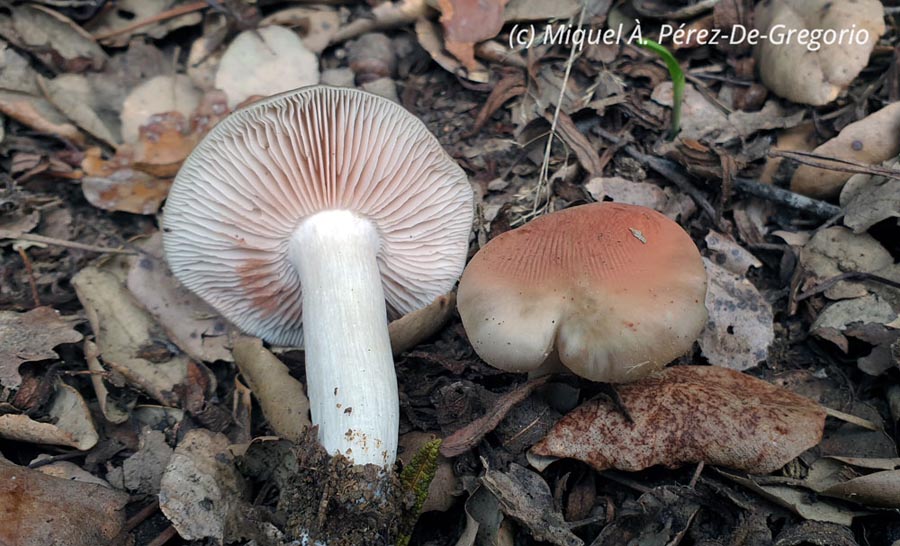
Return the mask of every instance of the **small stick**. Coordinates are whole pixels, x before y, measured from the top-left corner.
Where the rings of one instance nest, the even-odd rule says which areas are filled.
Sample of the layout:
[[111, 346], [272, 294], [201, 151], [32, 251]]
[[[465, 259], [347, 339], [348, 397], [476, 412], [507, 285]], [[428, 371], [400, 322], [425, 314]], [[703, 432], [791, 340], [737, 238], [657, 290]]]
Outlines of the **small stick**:
[[188, 4], [177, 6], [122, 28], [93, 36], [94, 40], [100, 41], [123, 34], [129, 33], [141, 28], [147, 26], [169, 19], [204, 9], [209, 7], [209, 3], [204, 0]]
[[28, 276], [33, 299], [36, 307], [42, 306], [39, 296], [31, 261], [22, 245], [14, 245], [14, 246], [24, 263]]
[[822, 406], [826, 414], [831, 417], [835, 418], [848, 423], [854, 424], [860, 427], [877, 432], [881, 430], [872, 422], [863, 418], [824, 406]]
[[848, 173], [859, 174], [879, 175], [894, 178], [900, 178], [900, 170], [886, 168], [879, 166], [865, 164], [841, 158], [825, 156], [809, 152], [804, 152], [776, 149], [768, 151], [768, 156], [773, 157], [780, 157], [792, 160], [804, 165], [815, 167], [821, 169]]
[[145, 546], [162, 546], [174, 537], [177, 533], [177, 532], [174, 526], [170, 525], [152, 541]]
[[768, 184], [763, 184], [746, 178], [734, 177], [735, 188], [744, 193], [752, 195], [778, 204], [809, 213], [821, 218], [831, 218], [841, 213], [841, 208], [826, 202], [805, 196]]
[[150, 517], [160, 508], [157, 500], [154, 500], [132, 516], [127, 520], [124, 529], [124, 533], [130, 532]]
[[860, 272], [854, 271], [840, 274], [825, 280], [814, 287], [796, 296], [793, 301], [797, 302], [802, 301], [820, 293], [824, 292], [839, 282], [844, 281], [871, 281], [880, 283], [891, 287], [900, 289], [900, 282], [867, 272]]
[[130, 250], [109, 248], [58, 239], [35, 234], [23, 233], [10, 230], [0, 229], [0, 240], [5, 239], [17, 239], [25, 241], [33, 242], [92, 252], [118, 254], [131, 255], [138, 253]]
[[700, 461], [697, 466], [689, 483], [689, 488], [694, 488], [703, 470], [705, 465], [703, 461]]

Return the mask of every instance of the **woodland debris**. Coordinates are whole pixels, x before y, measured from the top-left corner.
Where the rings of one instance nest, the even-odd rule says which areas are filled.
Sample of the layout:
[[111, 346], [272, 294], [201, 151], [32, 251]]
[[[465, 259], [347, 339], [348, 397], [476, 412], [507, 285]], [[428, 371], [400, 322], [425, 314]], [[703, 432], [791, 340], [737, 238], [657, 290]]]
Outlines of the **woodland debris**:
[[545, 438], [531, 449], [532, 454], [544, 457], [570, 457], [586, 462], [599, 471], [612, 468], [627, 471], [637, 471], [659, 464], [672, 468], [685, 464], [702, 462], [763, 474], [776, 470], [807, 449], [816, 445], [822, 439], [825, 411], [814, 402], [750, 376], [715, 366], [676, 366], [665, 369], [637, 382], [618, 386], [617, 391], [630, 416], [631, 422], [608, 400], [599, 398], [588, 401], [564, 417]]
[[8, 413], [0, 415], [0, 437], [13, 440], [40, 444], [69, 446], [85, 452], [97, 444], [99, 437], [94, 425], [88, 405], [76, 389], [59, 381], [56, 385], [56, 390], [46, 410], [46, 415], [50, 418], [48, 422], [39, 421], [24, 414]]
[[840, 166], [841, 159], [867, 165], [878, 165], [900, 154], [900, 101], [888, 105], [862, 119], [844, 127], [837, 136], [816, 148], [813, 153], [824, 158], [821, 162], [823, 169], [807, 165], [798, 166], [791, 180], [791, 189], [798, 193], [822, 199], [836, 197], [852, 173], [827, 169], [829, 165]]
[[12, 389], [18, 388], [22, 380], [17, 370], [22, 363], [44, 360], [56, 360], [60, 356], [52, 349], [60, 344], [80, 342], [83, 336], [72, 327], [80, 321], [75, 317], [63, 317], [55, 310], [49, 307], [38, 307], [24, 313], [9, 311], [0, 311], [0, 385]]

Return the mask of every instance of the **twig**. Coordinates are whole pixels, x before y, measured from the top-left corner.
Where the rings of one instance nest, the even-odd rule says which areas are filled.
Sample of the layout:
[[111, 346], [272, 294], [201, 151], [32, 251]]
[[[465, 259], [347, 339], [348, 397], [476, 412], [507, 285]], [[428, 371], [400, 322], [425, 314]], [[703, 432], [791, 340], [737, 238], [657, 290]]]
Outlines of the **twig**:
[[[555, 135], [562, 104], [565, 97], [566, 88], [575, 59], [582, 48], [571, 47], [570, 54], [566, 62], [565, 71], [560, 87], [560, 91], [554, 113], [541, 167], [537, 186], [535, 190], [535, 195], [531, 217], [538, 216], [538, 205], [543, 188], [547, 184], [549, 176], [549, 165], [552, 146]], [[582, 4], [577, 24], [574, 28], [581, 28], [586, 7], [586, 4]]]
[[825, 406], [822, 407], [827, 415], [849, 423], [854, 424], [862, 428], [874, 431], [878, 431], [882, 430], [872, 422], [866, 419]]
[[203, 0], [188, 4], [177, 6], [121, 28], [93, 36], [94, 40], [100, 41], [120, 35], [132, 32], [143, 27], [147, 26], [169, 19], [204, 9], [209, 7], [209, 2]]
[[136, 513], [127, 520], [124, 528], [124, 532], [127, 533], [132, 531], [156, 512], [159, 508], [159, 504], [157, 500], [153, 500], [153, 501]]
[[170, 525], [152, 541], [145, 546], [162, 546], [174, 537], [177, 533], [177, 532], [174, 526]]
[[24, 263], [28, 277], [34, 303], [36, 307], [42, 306], [39, 296], [32, 264], [25, 250], [24, 246], [20, 245], [13, 245], [17, 251]]
[[814, 287], [794, 297], [796, 302], [802, 301], [820, 293], [825, 292], [839, 282], [846, 281], [871, 281], [880, 283], [891, 287], [900, 289], [900, 282], [895, 281], [872, 273], [854, 271], [840, 274], [825, 280]]
[[694, 488], [697, 482], [701, 475], [705, 465], [703, 461], [700, 461], [697, 466], [695, 470], [689, 483], [689, 488]]
[[768, 157], [779, 157], [789, 159], [801, 164], [827, 170], [857, 174], [879, 175], [894, 178], [900, 178], [900, 170], [885, 168], [880, 166], [870, 165], [837, 157], [823, 156], [816, 153], [774, 149], [768, 152]]
[[807, 197], [772, 185], [760, 183], [750, 179], [735, 177], [733, 180], [736, 190], [791, 208], [809, 213], [821, 218], [831, 218], [842, 212], [840, 208], [827, 202]]
[[6, 239], [13, 240], [20, 240], [86, 251], [92, 252], [129, 255], [137, 254], [137, 252], [130, 250], [103, 247], [70, 241], [34, 234], [22, 233], [10, 230], [0, 229], [0, 240]]

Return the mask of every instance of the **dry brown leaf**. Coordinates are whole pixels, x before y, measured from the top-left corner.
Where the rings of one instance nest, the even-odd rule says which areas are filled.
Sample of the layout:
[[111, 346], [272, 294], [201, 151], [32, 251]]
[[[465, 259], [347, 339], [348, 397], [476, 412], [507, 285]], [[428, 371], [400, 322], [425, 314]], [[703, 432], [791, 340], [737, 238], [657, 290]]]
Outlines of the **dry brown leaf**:
[[166, 337], [162, 330], [134, 300], [122, 283], [112, 273], [93, 267], [84, 268], [73, 278], [72, 283], [90, 321], [100, 352], [100, 359], [103, 364], [121, 374], [128, 382], [165, 405], [174, 405], [178, 399], [175, 393], [176, 386], [185, 383], [189, 358], [186, 354], [169, 354], [167, 348], [161, 356], [153, 350], [165, 345]]
[[[813, 153], [825, 157], [851, 161], [868, 165], [878, 165], [900, 154], [900, 102], [895, 102], [854, 123], [849, 124], [835, 137], [816, 148]], [[836, 197], [852, 173], [823, 169], [802, 164], [796, 170], [791, 181], [791, 191], [822, 199]], [[820, 162], [827, 165], [830, 161], [824, 160]], [[835, 161], [836, 166], [842, 165]]]
[[[845, 211], [843, 222], [856, 233], [866, 232], [871, 226], [891, 217], [900, 218], [900, 177], [890, 177], [875, 175], [855, 174], [847, 181], [840, 195], [840, 202]], [[900, 158], [883, 163], [884, 167], [900, 171]]]
[[177, 446], [169, 461], [161, 481], [159, 496], [160, 508], [178, 531], [179, 535], [188, 540], [211, 538], [220, 544], [233, 535], [236, 530], [238, 512], [245, 503], [244, 499], [249, 493], [249, 489], [235, 467], [233, 457], [228, 448], [230, 442], [226, 436], [203, 429], [195, 429], [188, 432]]
[[96, 100], [98, 97], [87, 78], [77, 74], [63, 74], [54, 79], [50, 80], [39, 78], [38, 81], [48, 101], [83, 130], [112, 147], [118, 146], [120, 140], [117, 135], [118, 127], [101, 118]]
[[[440, 20], [444, 29], [444, 47], [459, 60], [468, 71], [470, 79], [475, 75], [485, 71], [484, 67], [475, 60], [474, 47], [476, 43], [493, 38], [498, 34], [504, 23], [504, 7], [508, 0], [438, 0], [441, 15]], [[478, 81], [482, 81], [482, 76], [478, 76]]]
[[131, 492], [155, 497], [159, 492], [161, 479], [174, 450], [166, 442], [165, 433], [145, 427], [139, 437], [139, 449], [123, 461], [121, 467], [116, 467], [109, 472], [107, 477], [116, 487]]
[[334, 8], [327, 6], [299, 6], [288, 8], [275, 12], [261, 20], [260, 26], [278, 25], [290, 28], [297, 28], [300, 32], [305, 46], [314, 53], [319, 54], [327, 47], [338, 30], [341, 22], [341, 16]]
[[229, 362], [233, 360], [229, 347], [231, 342], [228, 322], [200, 298], [185, 288], [173, 277], [162, 257], [162, 236], [158, 233], [139, 244], [143, 252], [142, 256], [132, 262], [127, 279], [127, 287], [137, 300], [158, 322], [176, 345], [195, 360], [209, 362], [220, 360]]
[[425, 307], [407, 314], [389, 323], [388, 328], [392, 349], [392, 353], [396, 356], [415, 347], [438, 332], [449, 319], [456, 308], [456, 292], [452, 292], [437, 297], [433, 302]]
[[595, 200], [602, 201], [610, 199], [615, 202], [625, 203], [643, 206], [654, 209], [675, 220], [687, 220], [696, 210], [696, 206], [690, 197], [669, 187], [661, 187], [648, 182], [635, 182], [619, 177], [596, 177], [586, 182], [585, 187]]
[[139, 129], [151, 122], [151, 116], [177, 111], [184, 119], [188, 119], [197, 107], [201, 97], [188, 76], [178, 74], [173, 76], [157, 76], [134, 88], [128, 95], [123, 104], [121, 112], [122, 136], [125, 143], [136, 143], [139, 139]]
[[[796, 102], [814, 105], [824, 105], [835, 99], [857, 76], [866, 65], [873, 48], [885, 30], [883, 9], [879, 0], [782, 0], [757, 3], [755, 14], [755, 26], [767, 39], [760, 39], [754, 50], [762, 80], [766, 86], [780, 96]], [[796, 35], [787, 43], [777, 38], [790, 32], [831, 30], [839, 33], [842, 29], [856, 32], [852, 40], [845, 35], [843, 40], [831, 40], [831, 44], [824, 44], [820, 38], [821, 48], [814, 51]]]
[[45, 546], [53, 544], [64, 544], [68, 546], [95, 546], [101, 544], [111, 544], [123, 529], [125, 521], [125, 507], [129, 499], [127, 494], [104, 486], [50, 476], [37, 471], [14, 465], [0, 457], [0, 512], [3, 516], [3, 523], [0, 527], [0, 544], [7, 546]]
[[434, 61], [445, 70], [455, 75], [464, 75], [466, 71], [460, 61], [445, 52], [439, 26], [426, 18], [422, 17], [416, 21], [415, 26], [416, 35], [419, 43], [429, 54]]
[[26, 312], [0, 311], [0, 385], [14, 390], [21, 384], [21, 377], [18, 372], [19, 365], [26, 362], [55, 359], [60, 358], [52, 348], [64, 343], [76, 343], [82, 340], [82, 335], [71, 327], [79, 321], [75, 317], [61, 317], [57, 311], [49, 307], [39, 307]]
[[705, 239], [710, 256], [710, 260], [734, 274], [741, 276], [745, 276], [751, 267], [760, 268], [763, 266], [762, 262], [756, 258], [753, 254], [738, 244], [734, 239], [727, 235], [710, 230]]
[[216, 87], [226, 92], [229, 107], [233, 108], [253, 96], [268, 96], [300, 87], [317, 84], [319, 80], [318, 58], [303, 43], [299, 36], [286, 28], [278, 26], [270, 26], [241, 33], [231, 42], [221, 59], [215, 79]]
[[100, 70], [107, 59], [106, 53], [94, 42], [93, 38], [70, 19], [50, 9], [28, 4], [11, 7], [12, 13], [8, 16], [0, 15], [0, 35], [18, 47], [29, 52], [54, 71], [61, 72], [83, 72], [87, 70]]
[[234, 360], [244, 379], [256, 397], [268, 422], [277, 435], [295, 443], [301, 442], [305, 438], [306, 430], [310, 425], [309, 414], [309, 402], [302, 384], [291, 376], [287, 367], [269, 351], [262, 346], [262, 342], [257, 338], [241, 336], [234, 343]]
[[714, 366], [677, 366], [666, 369], [638, 382], [617, 386], [618, 394], [634, 423], [629, 423], [610, 401], [598, 398], [585, 403], [559, 421], [549, 435], [531, 449], [533, 454], [546, 457], [568, 457], [584, 461], [599, 470], [613, 468], [628, 471], [637, 471], [656, 465], [675, 467], [689, 463], [703, 462], [763, 474], [776, 470], [822, 439], [825, 411], [812, 401], [747, 375], [731, 370]]
[[155, 214], [168, 193], [172, 183], [172, 179], [159, 179], [140, 171], [129, 168], [124, 168], [113, 172], [110, 176], [106, 177], [85, 176], [82, 180], [82, 189], [86, 199], [94, 206], [106, 210], [130, 212], [136, 214]]
[[93, 448], [97, 443], [99, 437], [93, 423], [90, 411], [85, 401], [77, 390], [63, 383], [59, 382], [47, 412], [51, 422], [39, 422], [23, 414], [8, 414], [0, 415], [0, 437], [25, 442], [52, 445], [67, 445], [83, 451]]
[[84, 355], [88, 368], [92, 373], [90, 377], [93, 386], [98, 400], [98, 404], [104, 417], [110, 422], [116, 424], [120, 424], [128, 420], [132, 408], [134, 404], [120, 405], [117, 400], [112, 398], [106, 384], [106, 372], [99, 360], [99, 350], [94, 342], [85, 339], [84, 348]]
[[[867, 233], [855, 234], [843, 227], [835, 226], [816, 233], [802, 249], [800, 255], [800, 265], [803, 270], [804, 279], [800, 290], [805, 291], [815, 287], [820, 283], [845, 272], [861, 272], [874, 273], [893, 264], [893, 259], [889, 252], [873, 237]], [[865, 285], [857, 282], [841, 281], [828, 288], [824, 293], [826, 297], [833, 300], [860, 297], [870, 293]]]
[[834, 343], [846, 354], [849, 350], [849, 337], [857, 338], [875, 345], [880, 344], [889, 345], [892, 341], [890, 331], [886, 325], [898, 319], [898, 314], [887, 301], [875, 294], [866, 294], [864, 296], [835, 302], [827, 306], [819, 315], [810, 327], [810, 333]]
[[707, 326], [701, 334], [699, 342], [703, 354], [711, 364], [737, 370], [749, 369], [767, 359], [769, 345], [774, 341], [773, 314], [771, 306], [750, 281], [704, 258], [704, 263], [709, 279], [706, 297], [706, 305], [709, 315]]

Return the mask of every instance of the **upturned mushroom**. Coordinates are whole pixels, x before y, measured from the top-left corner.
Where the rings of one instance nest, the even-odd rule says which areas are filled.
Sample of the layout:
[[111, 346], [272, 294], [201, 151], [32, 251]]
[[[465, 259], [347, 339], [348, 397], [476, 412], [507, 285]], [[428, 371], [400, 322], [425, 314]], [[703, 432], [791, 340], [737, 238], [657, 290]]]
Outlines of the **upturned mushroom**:
[[560, 363], [576, 374], [595, 381], [618, 383], [634, 381], [662, 367], [689, 350], [707, 322], [705, 303], [706, 273], [698, 250], [686, 232], [676, 223], [650, 208], [612, 203], [597, 203], [565, 209], [539, 218], [522, 227], [497, 236], [473, 257], [463, 274], [458, 291], [458, 307], [466, 333], [479, 356], [489, 364], [508, 371], [531, 372], [547, 370]]
[[163, 221], [165, 253], [175, 276], [239, 327], [274, 344], [304, 345], [312, 422], [319, 427], [319, 440], [329, 453], [345, 455], [356, 464], [392, 465], [396, 455], [399, 415], [398, 391], [387, 326], [388, 318], [419, 309], [453, 287], [464, 266], [473, 215], [473, 194], [464, 171], [448, 156], [422, 122], [391, 101], [357, 90], [315, 86], [284, 93], [237, 111], [214, 128], [185, 161], [170, 192]]

